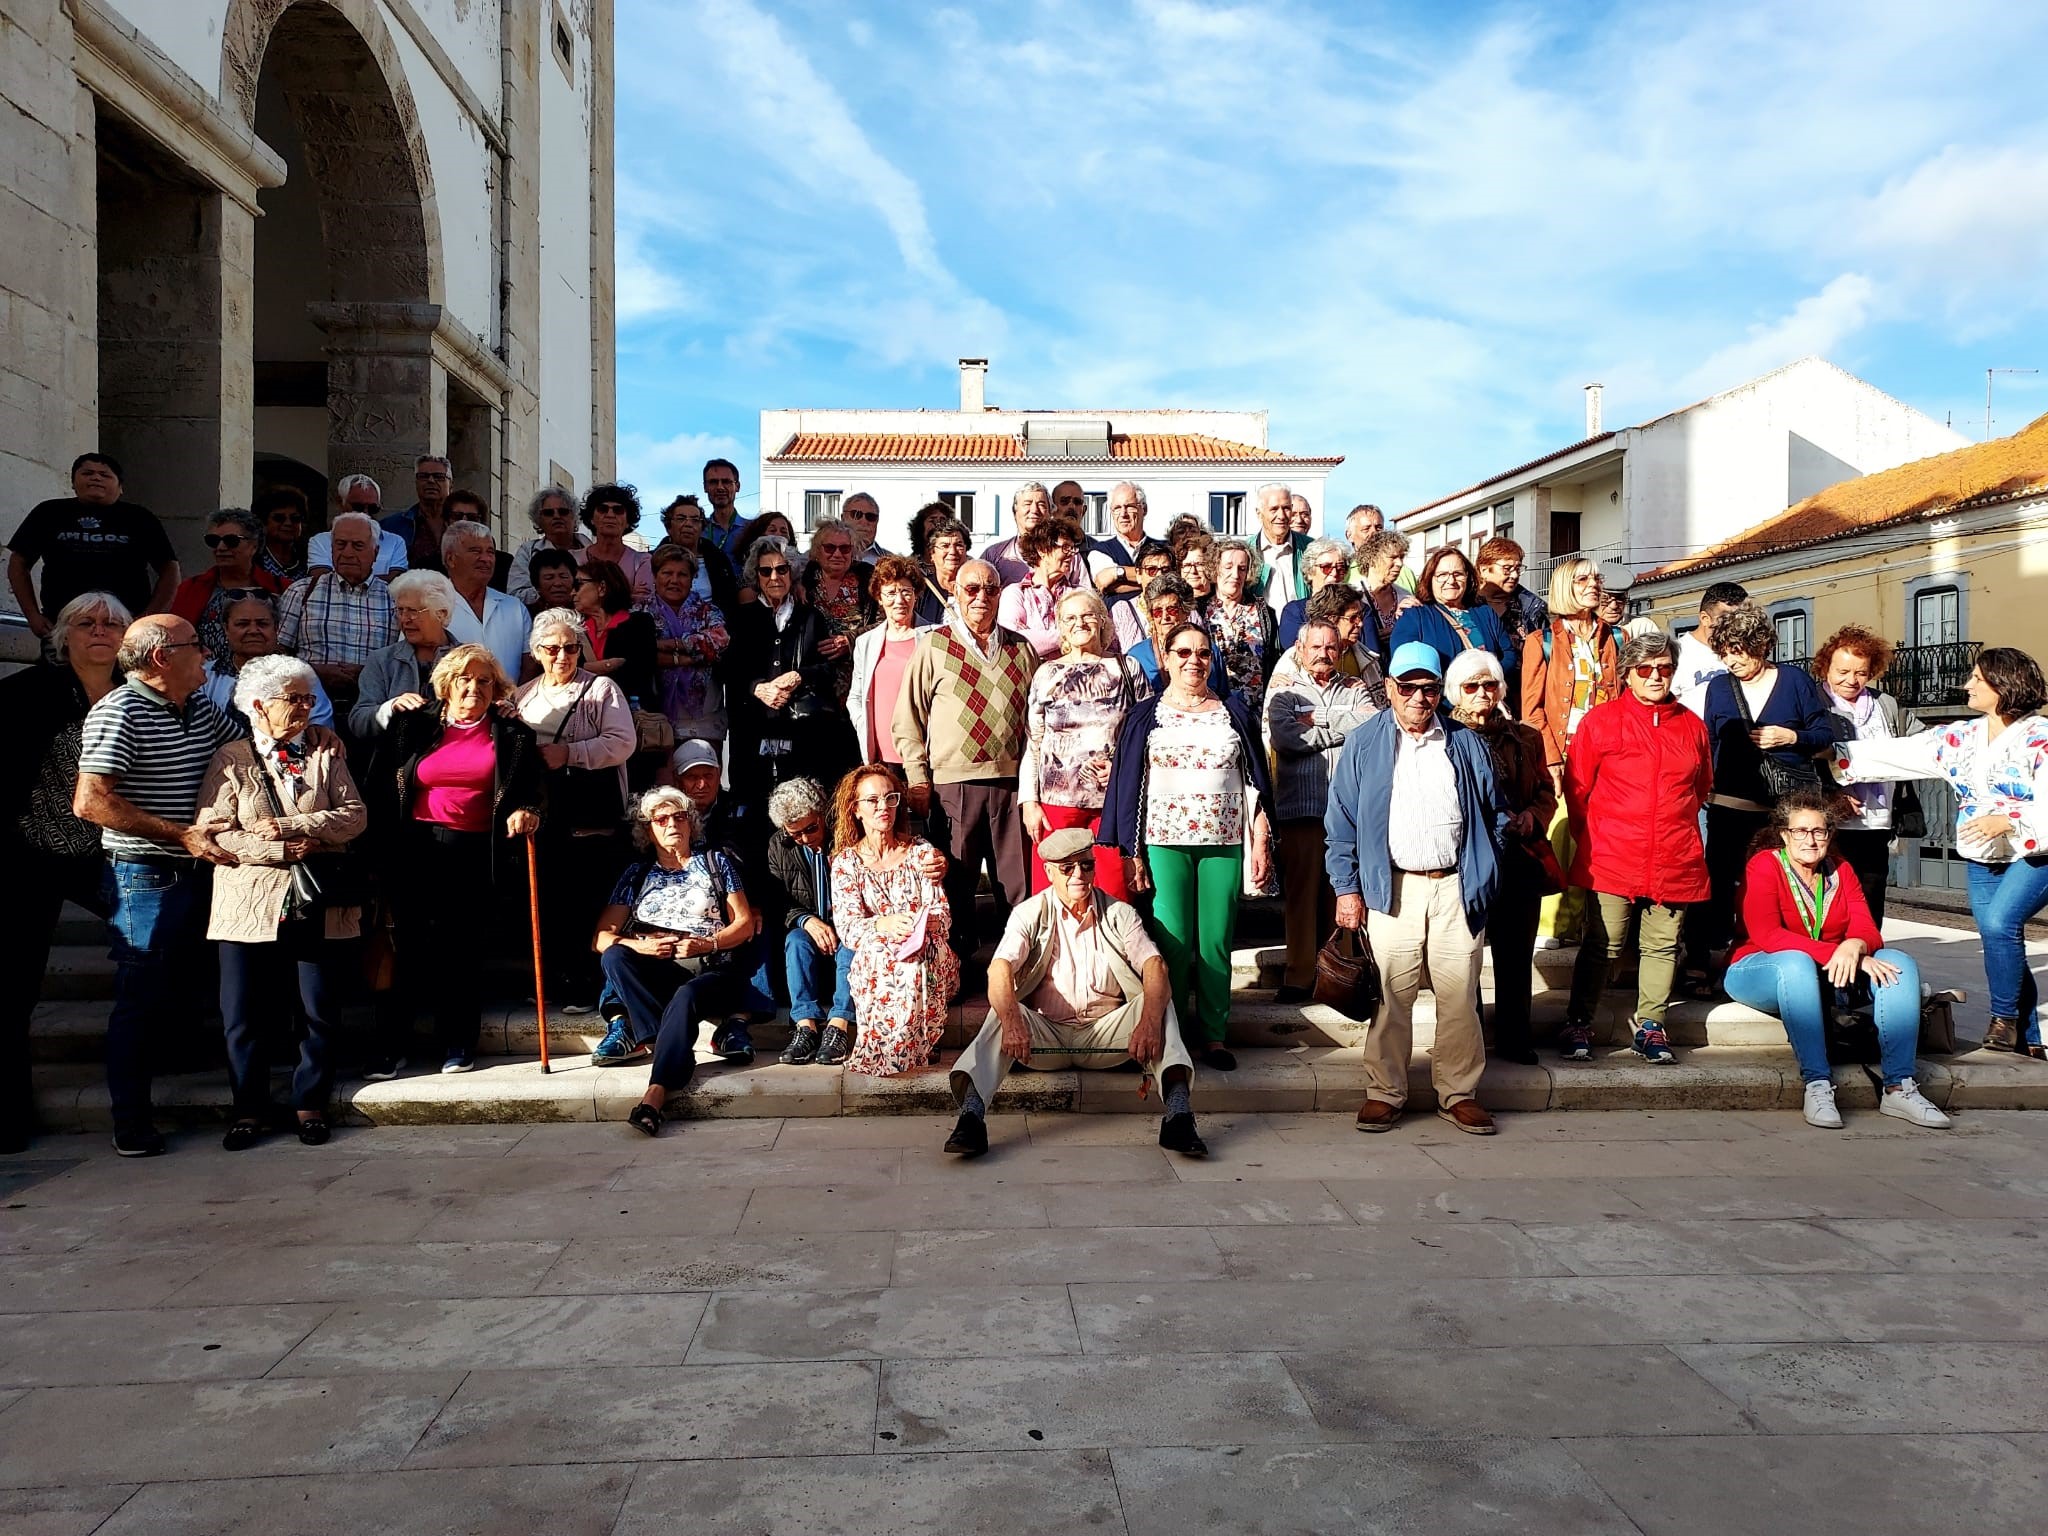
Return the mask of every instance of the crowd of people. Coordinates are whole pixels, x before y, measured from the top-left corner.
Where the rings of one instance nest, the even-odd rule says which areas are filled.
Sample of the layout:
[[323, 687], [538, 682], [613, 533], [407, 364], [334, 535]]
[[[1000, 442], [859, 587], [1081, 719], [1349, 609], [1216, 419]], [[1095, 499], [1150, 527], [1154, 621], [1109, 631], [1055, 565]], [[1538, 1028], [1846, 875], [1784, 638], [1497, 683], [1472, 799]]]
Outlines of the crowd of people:
[[[1513, 540], [1433, 549], [1410, 577], [1407, 541], [1366, 505], [1324, 538], [1304, 497], [1260, 486], [1246, 538], [1182, 517], [1153, 533], [1142, 486], [1112, 489], [1107, 535], [1087, 537], [1081, 486], [1025, 484], [1010, 498], [1017, 532], [979, 552], [946, 503], [919, 508], [902, 554], [878, 547], [879, 503], [860, 493], [801, 535], [781, 513], [740, 516], [738, 468], [718, 459], [651, 524], [633, 486], [541, 490], [526, 507], [534, 535], [501, 554], [485, 502], [424, 456], [403, 511], [366, 475], [343, 477], [328, 529], [290, 487], [208, 522], [208, 569], [186, 580], [155, 517], [122, 499], [119, 464], [81, 455], [69, 497], [35, 507], [11, 541], [9, 578], [46, 658], [0, 683], [20, 745], [5, 757], [5, 833], [31, 902], [5, 938], [18, 964], [0, 1044], [0, 1144], [18, 1149], [31, 1129], [27, 1023], [66, 900], [106, 919], [116, 967], [106, 1069], [119, 1152], [159, 1153], [150, 1092], [155, 1048], [217, 983], [234, 1099], [230, 1150], [284, 1128], [320, 1144], [339, 1060], [382, 1080], [423, 1059], [450, 1074], [476, 1066], [490, 958], [523, 951], [529, 877], [544, 995], [570, 1016], [596, 1016], [595, 1065], [648, 1064], [649, 1084], [629, 1123], [652, 1136], [697, 1068], [700, 1029], [720, 1061], [751, 1064], [754, 1026], [788, 1009], [786, 1062], [888, 1076], [936, 1063], [950, 1001], [987, 992], [987, 1022], [949, 1072], [960, 1115], [947, 1151], [986, 1150], [985, 1112], [1009, 1066], [1140, 1067], [1159, 1088], [1162, 1146], [1199, 1157], [1192, 1069], [1231, 1070], [1232, 957], [1244, 898], [1283, 895], [1287, 956], [1276, 1000], [1307, 1004], [1321, 947], [1336, 928], [1366, 932], [1385, 996], [1365, 1038], [1364, 1132], [1402, 1118], [1417, 994], [1435, 993], [1434, 1089], [1443, 1118], [1487, 1135], [1480, 976], [1492, 952], [1492, 1055], [1534, 1063], [1531, 999], [1537, 949], [1578, 943], [1559, 1056], [1590, 1061], [1601, 994], [1631, 946], [1638, 957], [1627, 1049], [1650, 1065], [1677, 1059], [1664, 1025], [1673, 995], [1728, 995], [1782, 1017], [1807, 1085], [1807, 1120], [1837, 1127], [1828, 1045], [1837, 1020], [1873, 1018], [1886, 1113], [1924, 1127], [1948, 1124], [1912, 1080], [1922, 990], [1911, 958], [1881, 940], [1886, 857], [1908, 780], [1951, 782], [1990, 987], [1988, 1046], [2045, 1055], [2023, 925], [2048, 903], [2048, 692], [2030, 656], [1987, 648], [1969, 679], [1970, 719], [1913, 731], [1880, 687], [1892, 648], [1858, 625], [1829, 637], [1808, 672], [1776, 663], [1772, 621], [1738, 586], [1714, 585], [1682, 641], [1626, 616], [1592, 560], [1563, 558], [1534, 593]], [[340, 1011], [368, 989], [375, 1028], [345, 1040]], [[271, 1055], [295, 1048], [288, 1106], [272, 1103]]]

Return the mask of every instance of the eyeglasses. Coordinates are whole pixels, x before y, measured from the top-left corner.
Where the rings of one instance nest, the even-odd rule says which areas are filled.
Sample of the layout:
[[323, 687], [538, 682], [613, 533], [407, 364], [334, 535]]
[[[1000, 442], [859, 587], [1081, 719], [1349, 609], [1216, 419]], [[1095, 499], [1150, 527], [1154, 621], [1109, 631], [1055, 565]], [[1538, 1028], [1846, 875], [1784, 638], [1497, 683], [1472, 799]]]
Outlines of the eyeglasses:
[[757, 577], [788, 576], [792, 567], [785, 563], [768, 564], [764, 562], [756, 566]]
[[195, 638], [194, 640], [175, 642], [162, 642], [153, 648], [159, 652], [167, 652], [187, 648], [196, 648], [201, 646], [202, 642]]
[[1340, 560], [1322, 560], [1313, 563], [1310, 568], [1315, 571], [1328, 574], [1342, 573], [1346, 567], [1346, 562]]
[[1428, 681], [1411, 683], [1399, 678], [1390, 679], [1390, 685], [1403, 696], [1441, 697], [1443, 684], [1437, 681]]
[[631, 510], [626, 505], [616, 502], [606, 502], [595, 505], [592, 509], [592, 513], [616, 513], [623, 514]]
[[345, 504], [345, 510], [374, 517], [381, 512], [381, 505], [375, 501]]
[[843, 510], [841, 515], [846, 520], [859, 521], [869, 523], [878, 522], [878, 513], [871, 511], [865, 511]]
[[1675, 664], [1670, 662], [1638, 664], [1630, 669], [1637, 678], [1647, 680], [1660, 677], [1669, 678], [1675, 675]]
[[280, 695], [274, 702], [281, 702], [294, 707], [310, 709], [318, 702], [313, 694], [302, 692], [291, 692]]
[[1820, 828], [1787, 828], [1785, 835], [1790, 838], [1809, 842], [1825, 842], [1831, 838], [1832, 830], [1825, 827]]
[[1519, 576], [1525, 568], [1520, 564], [1497, 564], [1489, 568], [1495, 571], [1501, 576]]
[[202, 542], [209, 549], [219, 548], [236, 549], [248, 540], [242, 534], [228, 534], [208, 533], [203, 536]]
[[824, 828], [821, 821], [815, 818], [803, 823], [786, 829], [787, 833], [793, 840], [806, 841], [814, 837], [822, 836]]
[[647, 817], [651, 825], [669, 825], [687, 822], [691, 818], [684, 812], [672, 809], [664, 811], [658, 811]]
[[1176, 659], [1184, 661], [1193, 659], [1208, 660], [1211, 654], [1210, 649], [1206, 647], [1197, 648], [1191, 647], [1172, 647], [1169, 654]]
[[1468, 694], [1483, 692], [1499, 692], [1503, 687], [1503, 682], [1496, 680], [1485, 679], [1474, 681], [1467, 681], [1461, 685], [1461, 692]]
[[437, 471], [417, 470], [416, 475], [416, 481], [447, 481], [450, 477], [447, 472]]
[[872, 809], [893, 809], [901, 803], [902, 797], [900, 793], [893, 791], [878, 797], [870, 796], [859, 796], [857, 802], [860, 806]]

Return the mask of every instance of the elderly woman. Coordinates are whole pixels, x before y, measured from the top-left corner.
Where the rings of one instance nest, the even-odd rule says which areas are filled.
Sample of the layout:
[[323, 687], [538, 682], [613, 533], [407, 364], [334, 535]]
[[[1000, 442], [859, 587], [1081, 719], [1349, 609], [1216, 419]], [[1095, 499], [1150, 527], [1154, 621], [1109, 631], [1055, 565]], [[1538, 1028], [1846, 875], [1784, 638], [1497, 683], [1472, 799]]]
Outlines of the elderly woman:
[[1398, 612], [1390, 642], [1393, 649], [1410, 641], [1422, 641], [1435, 649], [1446, 664], [1464, 649], [1487, 649], [1505, 668], [1512, 646], [1497, 614], [1480, 594], [1476, 570], [1460, 548], [1446, 544], [1431, 552], [1418, 575], [1416, 601]]
[[852, 671], [851, 647], [855, 637], [879, 619], [867, 589], [872, 567], [855, 559], [855, 539], [849, 526], [837, 517], [821, 519], [813, 530], [806, 563], [799, 581], [806, 604], [828, 622], [829, 630], [819, 649], [822, 655], [833, 661], [833, 685], [836, 701], [843, 706], [850, 690]]
[[942, 882], [926, 873], [932, 846], [909, 834], [904, 817], [904, 782], [895, 768], [872, 762], [843, 777], [833, 799], [835, 855], [831, 867], [832, 912], [839, 941], [853, 952], [848, 982], [860, 1025], [846, 1070], [874, 1076], [896, 1075], [929, 1062], [944, 1031], [947, 1001], [959, 986], [958, 961], [949, 943], [951, 914]]
[[649, 1086], [627, 1122], [651, 1137], [660, 1133], [669, 1095], [687, 1086], [696, 1069], [695, 1042], [700, 1022], [740, 1005], [746, 982], [737, 954], [752, 936], [755, 918], [734, 861], [721, 850], [696, 848], [700, 814], [687, 795], [673, 786], [659, 786], [642, 795], [634, 811], [635, 839], [649, 855], [620, 876], [600, 917], [595, 941], [608, 987], [624, 1001], [626, 1011], [592, 1057], [601, 1066], [632, 1060], [654, 1042]]
[[278, 580], [280, 591], [308, 574], [306, 525], [311, 514], [306, 494], [290, 484], [270, 487], [253, 498], [251, 511], [264, 532], [257, 554], [256, 568]]
[[[679, 738], [718, 742], [726, 737], [727, 723], [722, 689], [713, 669], [729, 643], [726, 613], [713, 599], [696, 591], [700, 553], [678, 544], [663, 544], [652, 556], [656, 592], [643, 609], [655, 626], [659, 707]], [[696, 522], [701, 532], [703, 514], [696, 512]]]
[[1407, 537], [1384, 529], [1364, 536], [1352, 553], [1358, 587], [1364, 597], [1367, 621], [1363, 643], [1378, 656], [1383, 666], [1391, 653], [1393, 629], [1402, 609], [1413, 600], [1402, 588], [1401, 580], [1410, 546]]
[[[1554, 786], [1561, 790], [1567, 753], [1581, 721], [1590, 710], [1621, 695], [1618, 660], [1621, 637], [1597, 616], [1603, 588], [1598, 563], [1587, 558], [1566, 558], [1553, 566], [1548, 591], [1549, 626], [1521, 641], [1520, 718], [1537, 730], [1545, 745], [1546, 764]], [[1545, 897], [1539, 921], [1539, 944], [1548, 949], [1577, 939], [1584, 925], [1585, 895], [1575, 886]], [[1560, 802], [1556, 822], [1547, 828], [1560, 867], [1569, 867], [1573, 859], [1571, 833]]]
[[1281, 612], [1278, 620], [1276, 637], [1280, 647], [1292, 646], [1306, 617], [1307, 603], [1314, 594], [1332, 585], [1345, 581], [1350, 572], [1351, 554], [1347, 545], [1334, 538], [1320, 538], [1311, 542], [1303, 552], [1302, 559], [1310, 596], [1291, 600]]
[[916, 622], [921, 626], [937, 626], [946, 622], [954, 603], [954, 585], [960, 569], [970, 557], [970, 536], [966, 528], [949, 514], [946, 518], [928, 520], [927, 541], [919, 562], [923, 582], [916, 613]]
[[[436, 664], [429, 680], [434, 702], [390, 717], [381, 740], [369, 787], [386, 889], [394, 897], [399, 997], [410, 1014], [422, 1000], [432, 1005], [446, 1073], [468, 1072], [474, 1065], [483, 1004], [477, 969], [493, 942], [490, 893], [501, 879], [513, 878], [514, 866], [497, 858], [497, 837], [525, 837], [538, 830], [545, 793], [542, 757], [531, 726], [496, 706], [512, 696], [512, 684], [488, 646], [455, 646]], [[376, 1075], [395, 1073], [396, 1064], [385, 1060]]]
[[1801, 788], [1778, 798], [1744, 871], [1742, 894], [1743, 935], [1724, 978], [1731, 999], [1780, 1017], [1798, 1060], [1804, 1087], [1804, 1118], [1816, 1128], [1842, 1128], [1826, 1046], [1826, 1017], [1831, 1008], [1848, 1009], [1867, 999], [1873, 1007], [1884, 1089], [1879, 1099], [1880, 1112], [1925, 1128], [1947, 1128], [1950, 1119], [1919, 1092], [1913, 1073], [1919, 1038], [1921, 989], [1915, 960], [1903, 951], [1886, 948], [1853, 871], [1831, 850], [1835, 816], [1827, 793]]
[[[1129, 707], [1152, 692], [1141, 668], [1115, 650], [1108, 611], [1096, 593], [1074, 589], [1060, 600], [1057, 616], [1062, 642], [1061, 655], [1042, 663], [1034, 675], [1027, 701], [1026, 747], [1019, 766], [1019, 810], [1031, 848], [1031, 891], [1045, 890], [1049, 881], [1037, 847], [1052, 831], [1078, 826], [1093, 834], [1098, 830], [1118, 731]], [[1097, 846], [1095, 885], [1114, 900], [1130, 900], [1121, 857], [1115, 848]]]
[[268, 1042], [292, 1029], [295, 999], [304, 1033], [291, 1086], [299, 1139], [310, 1147], [330, 1139], [326, 1111], [332, 1080], [330, 1059], [348, 953], [341, 945], [360, 933], [360, 903], [342, 852], [367, 826], [366, 806], [350, 774], [339, 736], [309, 725], [316, 695], [312, 668], [291, 656], [271, 655], [249, 660], [236, 679], [234, 703], [249, 719], [253, 735], [218, 748], [200, 788], [199, 815], [238, 862], [215, 870], [208, 938], [219, 943], [220, 997], [236, 1118], [223, 1137], [224, 1150], [244, 1150], [270, 1130], [276, 1112], [270, 1098]]
[[1221, 1071], [1235, 1068], [1235, 1059], [1223, 1044], [1227, 1033], [1235, 920], [1249, 853], [1249, 876], [1254, 887], [1264, 886], [1271, 871], [1272, 800], [1260, 734], [1244, 698], [1235, 693], [1219, 696], [1213, 684], [1210, 638], [1200, 627], [1183, 621], [1165, 636], [1166, 683], [1162, 691], [1131, 706], [1118, 731], [1097, 840], [1122, 852], [1130, 890], [1154, 890], [1151, 930], [1166, 959], [1183, 1033], [1197, 1059]]
[[1080, 523], [1072, 518], [1057, 515], [1046, 518], [1018, 536], [1018, 551], [1030, 569], [1024, 580], [1003, 586], [999, 604], [998, 623], [1028, 639], [1042, 659], [1058, 655], [1062, 646], [1055, 611], [1063, 596], [1077, 589], [1072, 580], [1076, 554], [1085, 543]]
[[1984, 956], [1990, 1016], [1984, 1048], [2019, 1051], [2038, 1059], [2048, 1059], [2040, 1027], [2037, 985], [2026, 950], [2026, 924], [2048, 906], [2048, 720], [2041, 713], [2048, 700], [2042, 669], [2029, 654], [2008, 646], [1983, 649], [1965, 686], [1966, 703], [1979, 716], [1892, 740], [1859, 738], [1835, 747], [1830, 768], [1844, 784], [1939, 778], [1949, 784], [1956, 801], [1955, 850], [1966, 862], [1969, 898]]
[[584, 662], [590, 674], [611, 679], [634, 708], [654, 700], [657, 657], [657, 628], [652, 615], [632, 609], [634, 596], [624, 570], [610, 562], [591, 557], [581, 566], [574, 589], [573, 604], [588, 643]]
[[625, 535], [637, 527], [642, 509], [634, 486], [608, 483], [593, 486], [583, 500], [580, 519], [590, 532], [589, 542], [573, 554], [581, 566], [592, 560], [604, 560], [620, 568], [629, 583], [632, 602], [644, 602], [653, 592], [651, 562], [647, 553], [625, 544]]
[[0, 1004], [0, 1152], [21, 1151], [28, 1143], [34, 1116], [30, 1075], [29, 1022], [44, 983], [50, 947], [63, 904], [69, 900], [103, 917], [108, 910], [101, 887], [106, 868], [99, 827], [72, 814], [83, 722], [90, 707], [120, 684], [115, 657], [132, 616], [119, 600], [106, 592], [88, 591], [70, 600], [56, 613], [51, 635], [54, 665], [27, 665], [0, 681], [0, 714], [10, 733], [9, 749], [0, 755], [0, 845], [11, 886], [14, 917], [0, 924], [0, 974], [8, 978]]
[[854, 643], [852, 681], [847, 705], [863, 761], [901, 762], [891, 725], [907, 668], [918, 637], [933, 626], [918, 622], [917, 612], [924, 576], [915, 562], [902, 556], [886, 555], [876, 562], [870, 585], [884, 622], [862, 633]]
[[1281, 652], [1276, 616], [1269, 606], [1246, 596], [1254, 555], [1249, 542], [1235, 538], [1216, 541], [1216, 586], [1202, 620], [1211, 637], [1226, 683], [1244, 699], [1256, 720], [1262, 712], [1266, 678]]
[[856, 753], [851, 725], [835, 691], [836, 661], [846, 638], [796, 590], [791, 546], [783, 540], [766, 536], [750, 545], [744, 576], [760, 595], [731, 618], [731, 642], [719, 667], [731, 719], [729, 758], [735, 767], [734, 786], [755, 826], [764, 823], [766, 797], [775, 784], [800, 775], [834, 779]]
[[405, 571], [390, 581], [390, 592], [401, 638], [371, 654], [362, 669], [358, 699], [349, 712], [350, 733], [361, 742], [374, 739], [387, 728], [394, 715], [423, 707], [431, 700], [430, 680], [435, 667], [451, 645], [447, 626], [460, 598], [446, 575], [435, 570]]
[[264, 539], [263, 525], [249, 510], [228, 507], [210, 518], [203, 539], [211, 561], [210, 567], [180, 583], [173, 597], [171, 611], [193, 623], [208, 657], [222, 661], [228, 652], [224, 618], [229, 605], [244, 593], [256, 590], [274, 597], [283, 591], [283, 582], [256, 564]]
[[[1742, 873], [1754, 837], [1768, 822], [1771, 805], [1786, 788], [1821, 786], [1816, 758], [1835, 743], [1830, 708], [1819, 686], [1807, 672], [1773, 665], [1777, 631], [1771, 618], [1757, 603], [1745, 601], [1715, 619], [1712, 643], [1726, 670], [1708, 681], [1701, 706], [1712, 747], [1714, 783], [1707, 815], [1707, 860], [1712, 892], [1704, 909], [1693, 916], [1688, 935], [1688, 991], [1703, 998], [1714, 995], [1708, 978], [1711, 953], [1730, 942], [1736, 919]], [[1766, 757], [1775, 765], [1767, 776]]]
[[793, 524], [787, 516], [777, 511], [764, 511], [746, 523], [733, 543], [730, 556], [738, 580], [737, 601], [740, 605], [754, 603], [758, 597], [757, 590], [745, 574], [754, 543], [763, 538], [780, 538], [794, 551], [798, 542]]
[[[226, 655], [206, 661], [206, 678], [201, 691], [225, 711], [233, 712], [233, 695], [237, 675], [250, 660], [279, 652], [277, 600], [269, 593], [258, 589], [245, 589], [226, 608], [222, 619], [226, 641]], [[331, 699], [316, 675], [314, 685], [316, 702], [310, 724], [333, 728], [336, 719]]]
[[536, 595], [529, 607], [534, 612], [553, 607], [573, 607], [575, 581], [580, 567], [573, 553], [548, 546], [536, 552], [527, 563], [528, 587]]
[[686, 551], [692, 558], [691, 594], [714, 605], [723, 614], [729, 614], [737, 608], [739, 601], [739, 586], [736, 568], [726, 554], [704, 538], [706, 515], [695, 496], [679, 496], [663, 511], [664, 545]]
[[[1868, 627], [1851, 623], [1827, 637], [1814, 656], [1811, 669], [1837, 719], [1836, 732], [1841, 741], [1888, 741], [1903, 735], [1897, 699], [1875, 688], [1893, 658], [1893, 646]], [[1893, 789], [1886, 783], [1861, 783], [1840, 791], [1832, 842], [1835, 853], [1854, 871], [1874, 922], [1882, 928], [1893, 830]]]
[[1445, 697], [1454, 719], [1480, 735], [1490, 754], [1510, 822], [1500, 848], [1500, 885], [1485, 924], [1494, 978], [1493, 1034], [1495, 1055], [1527, 1066], [1537, 1063], [1531, 1033], [1533, 961], [1539, 905], [1544, 893], [1558, 885], [1558, 866], [1546, 837], [1557, 802], [1556, 788], [1546, 765], [1543, 739], [1531, 725], [1515, 721], [1504, 709], [1505, 676], [1499, 661], [1484, 650], [1466, 650], [1453, 659], [1445, 673]]
[[1651, 1065], [1675, 1062], [1664, 1027], [1686, 907], [1708, 895], [1708, 872], [1699, 834], [1699, 814], [1714, 783], [1707, 736], [1699, 719], [1672, 697], [1677, 646], [1660, 632], [1628, 643], [1619, 657], [1626, 693], [1588, 712], [1564, 769], [1564, 790], [1575, 852], [1570, 881], [1592, 893], [1559, 1047], [1566, 1061], [1590, 1061], [1594, 1012], [1636, 922], [1640, 957], [1637, 1002], [1631, 1025], [1633, 1050]]
[[528, 503], [528, 516], [535, 533], [517, 546], [511, 556], [506, 590], [533, 612], [550, 605], [544, 601], [533, 582], [532, 558], [544, 550], [555, 550], [572, 559], [588, 541], [578, 526], [578, 503], [573, 493], [563, 487], [550, 485], [539, 490]]
[[534, 619], [529, 645], [542, 673], [518, 689], [512, 698], [517, 715], [533, 733], [547, 778], [548, 815], [540, 835], [542, 947], [553, 989], [571, 1014], [593, 1011], [599, 984], [589, 939], [598, 907], [596, 892], [609, 889], [623, 852], [619, 840], [627, 804], [626, 765], [638, 744], [631, 710], [617, 683], [581, 666], [578, 614], [558, 609], [545, 610]]
[[793, 1036], [779, 1060], [784, 1064], [836, 1065], [845, 1062], [854, 1034], [855, 1008], [852, 993], [853, 947], [842, 942], [834, 925], [831, 871], [827, 853], [829, 805], [825, 791], [816, 781], [803, 777], [782, 783], [769, 798], [768, 814], [775, 831], [768, 844], [767, 863], [783, 897], [783, 950]]
[[1211, 533], [1204, 529], [1198, 530], [1181, 544], [1175, 569], [1189, 585], [1194, 594], [1197, 611], [1206, 613], [1210, 598], [1216, 589], [1218, 542]]
[[[1140, 670], [1149, 689], [1156, 692], [1165, 685], [1166, 638], [1181, 623], [1203, 627], [1194, 612], [1192, 591], [1181, 577], [1169, 573], [1150, 578], [1140, 599], [1147, 619], [1147, 638], [1128, 649], [1128, 659]], [[1220, 655], [1211, 650], [1208, 689], [1219, 695], [1228, 692], [1229, 684]]]

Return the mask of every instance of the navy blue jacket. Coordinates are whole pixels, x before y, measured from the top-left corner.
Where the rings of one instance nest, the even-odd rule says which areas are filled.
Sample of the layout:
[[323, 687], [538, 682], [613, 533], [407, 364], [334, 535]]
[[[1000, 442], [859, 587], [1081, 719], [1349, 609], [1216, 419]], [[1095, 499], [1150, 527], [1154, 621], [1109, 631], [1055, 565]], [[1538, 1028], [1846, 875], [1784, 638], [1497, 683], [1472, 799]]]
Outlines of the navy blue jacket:
[[[1763, 755], [1750, 739], [1737, 702], [1733, 675], [1722, 671], [1711, 678], [1705, 689], [1703, 713], [1712, 751], [1715, 793], [1767, 805], [1774, 799], [1763, 780], [1760, 763]], [[1792, 746], [1772, 749], [1769, 755], [1789, 765], [1810, 760], [1833, 745], [1835, 737], [1830, 721], [1830, 705], [1819, 684], [1805, 671], [1780, 665], [1770, 695], [1761, 709], [1754, 712], [1756, 726], [1775, 725], [1794, 730], [1799, 740]]]
[[[1418, 640], [1433, 646], [1446, 667], [1466, 646], [1458, 630], [1435, 604], [1419, 604], [1402, 610], [1397, 617], [1390, 641], [1389, 652], [1407, 642]], [[1470, 627], [1477, 644], [1500, 660], [1505, 672], [1512, 657], [1519, 654], [1490, 605], [1482, 601], [1471, 608], [1459, 610], [1461, 616]]]
[[[1118, 734], [1096, 840], [1098, 846], [1115, 847], [1127, 855], [1142, 856], [1144, 848], [1144, 789], [1148, 764], [1147, 751], [1149, 736], [1156, 725], [1162, 695], [1155, 694], [1135, 704], [1125, 715]], [[1275, 821], [1265, 751], [1245, 701], [1235, 692], [1222, 698], [1258, 799], [1257, 809], [1264, 811], [1271, 826]]]
[[[1334, 893], [1360, 895], [1371, 909], [1391, 913], [1395, 884], [1388, 833], [1396, 734], [1401, 728], [1392, 710], [1382, 710], [1347, 737], [1332, 779], [1325, 817], [1326, 867]], [[1440, 712], [1447, 750], [1454, 770], [1463, 825], [1458, 865], [1461, 896], [1471, 933], [1483, 930], [1500, 881], [1498, 854], [1510, 817], [1487, 746], [1481, 737]]]

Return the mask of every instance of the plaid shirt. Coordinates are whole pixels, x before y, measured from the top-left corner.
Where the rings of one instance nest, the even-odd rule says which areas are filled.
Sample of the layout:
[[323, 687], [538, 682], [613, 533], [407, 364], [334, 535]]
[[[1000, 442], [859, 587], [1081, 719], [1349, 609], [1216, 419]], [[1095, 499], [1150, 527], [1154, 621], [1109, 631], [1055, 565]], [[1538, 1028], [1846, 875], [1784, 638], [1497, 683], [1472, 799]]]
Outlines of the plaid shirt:
[[362, 665], [376, 651], [395, 642], [399, 633], [393, 604], [387, 585], [374, 577], [353, 588], [336, 573], [296, 582], [285, 594], [279, 606], [279, 647], [314, 665]]

